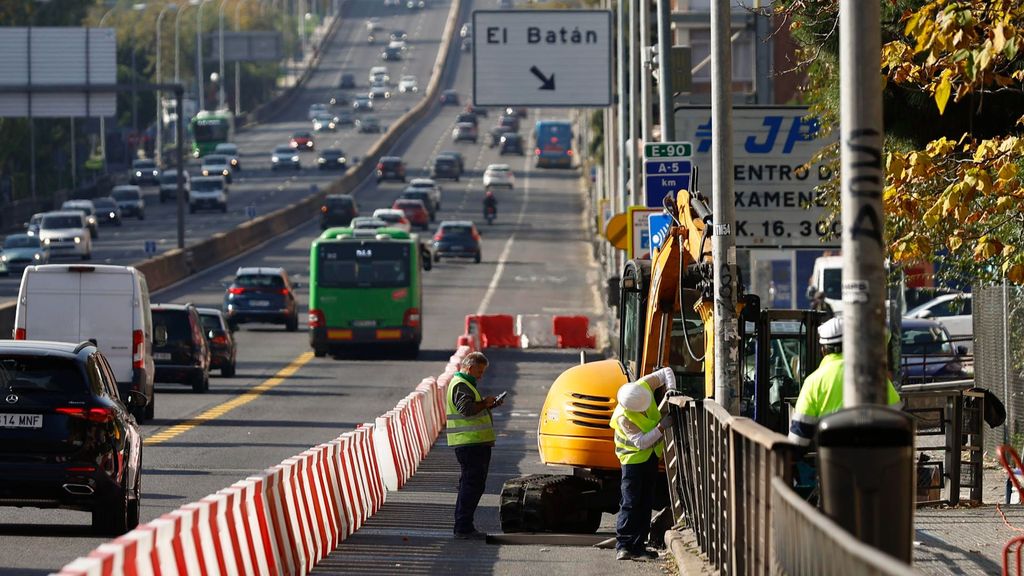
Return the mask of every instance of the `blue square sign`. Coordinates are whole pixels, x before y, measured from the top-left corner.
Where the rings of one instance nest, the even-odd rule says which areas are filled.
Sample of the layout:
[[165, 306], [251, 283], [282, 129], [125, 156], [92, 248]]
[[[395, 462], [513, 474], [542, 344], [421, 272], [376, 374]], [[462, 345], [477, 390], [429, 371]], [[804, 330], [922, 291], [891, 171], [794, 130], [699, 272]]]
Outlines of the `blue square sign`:
[[648, 216], [650, 236], [650, 245], [651, 249], [661, 249], [665, 241], [668, 237], [670, 228], [672, 224], [671, 216], [667, 214], [652, 214]]
[[650, 207], [659, 208], [663, 206], [663, 199], [668, 194], [673, 194], [682, 189], [689, 189], [691, 180], [692, 164], [689, 160], [648, 160], [644, 162], [645, 192], [646, 206]]

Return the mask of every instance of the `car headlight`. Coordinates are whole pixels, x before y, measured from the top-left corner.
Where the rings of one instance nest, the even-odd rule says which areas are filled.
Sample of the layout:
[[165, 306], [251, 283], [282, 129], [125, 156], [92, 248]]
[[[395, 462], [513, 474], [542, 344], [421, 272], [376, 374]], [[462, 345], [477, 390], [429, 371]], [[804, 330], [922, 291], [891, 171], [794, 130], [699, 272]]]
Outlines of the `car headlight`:
[[5, 255], [0, 255], [0, 262], [6, 262], [8, 261], [8, 257]]
[[291, 143], [290, 141], [290, 147], [295, 148], [299, 147], [298, 146], [298, 144], [296, 141], [292, 141]]
[[39, 253], [34, 253], [33, 257], [35, 261], [36, 260], [40, 260], [42, 259], [42, 255]]
[[202, 171], [203, 176], [209, 176], [209, 171], [205, 169]]
[[277, 156], [272, 156], [272, 162], [274, 163], [278, 163], [280, 160], [281, 159]]
[[238, 164], [238, 160], [236, 159], [232, 159], [231, 161], [231, 165], [233, 166], [237, 166]]
[[51, 239], [49, 238], [47, 238], [43, 240], [43, 244], [48, 245], [51, 243]]
[[81, 237], [76, 236], [74, 239], [75, 244], [80, 244], [81, 242]]
[[306, 145], [308, 148], [312, 148], [313, 147], [313, 143], [312, 141], [308, 141], [307, 140]]
[[91, 216], [88, 219], [88, 223], [91, 225], [95, 225], [96, 223], [96, 221], [95, 217]]
[[110, 212], [109, 215], [110, 218], [115, 218], [116, 216], [115, 212]]
[[222, 171], [222, 175], [227, 176], [230, 174], [229, 170], [225, 169]]
[[338, 163], [342, 164], [346, 163], [346, 158], [344, 157], [339, 157], [337, 161]]
[[158, 170], [153, 170], [152, 173], [153, 176], [156, 177], [158, 176]]
[[334, 129], [336, 128], [336, 124], [332, 122], [332, 123], [329, 124], [329, 129]]
[[321, 157], [322, 158], [318, 158], [318, 160], [317, 160], [319, 164], [323, 164], [327, 162], [326, 161], [325, 159]]
[[299, 162], [299, 156], [295, 155], [296, 156], [292, 156], [291, 159], [292, 162]]
[[135, 173], [136, 177], [140, 177], [142, 176], [142, 172], [140, 171], [136, 171]]

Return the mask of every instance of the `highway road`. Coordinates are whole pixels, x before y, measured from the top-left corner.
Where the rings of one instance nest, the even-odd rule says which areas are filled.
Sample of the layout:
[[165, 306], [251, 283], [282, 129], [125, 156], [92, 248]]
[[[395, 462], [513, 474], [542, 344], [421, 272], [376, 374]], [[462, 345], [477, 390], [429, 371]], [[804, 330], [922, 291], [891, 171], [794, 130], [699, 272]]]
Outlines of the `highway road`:
[[[586, 235], [578, 171], [536, 170], [527, 157], [498, 157], [496, 150], [470, 144], [451, 145], [450, 132], [458, 107], [439, 107], [398, 143], [394, 151], [404, 157], [413, 176], [441, 149], [457, 148], [465, 154], [470, 174], [459, 183], [444, 183], [442, 219], [467, 218], [482, 221], [482, 171], [490, 162], [510, 162], [518, 176], [516, 189], [500, 196], [499, 217], [493, 227], [480, 223], [484, 243], [482, 263], [445, 260], [425, 275], [423, 348], [417, 360], [396, 360], [381, 352], [341, 358], [313, 358], [305, 332], [287, 333], [277, 327], [247, 326], [237, 333], [239, 350], [238, 375], [231, 379], [214, 377], [208, 394], [194, 394], [185, 386], [158, 384], [156, 418], [145, 425], [143, 521], [148, 521], [329, 439], [391, 408], [424, 377], [441, 373], [462, 329], [465, 315], [475, 313], [596, 313], [602, 308], [597, 291], [597, 272]], [[45, 574], [90, 551], [105, 540], [90, 533], [88, 513], [0, 508], [0, 574]], [[319, 231], [314, 221], [252, 251], [153, 295], [153, 302], [190, 302], [206, 306], [220, 306], [225, 283], [240, 265], [283, 266], [304, 285], [297, 292], [304, 313], [307, 302], [308, 247]], [[310, 96], [295, 104], [275, 131], [254, 130], [247, 136], [258, 151], [268, 148], [293, 127], [304, 126], [305, 107], [319, 96]], [[355, 191], [363, 213], [392, 203], [403, 187], [368, 179]], [[344, 55], [328, 58], [333, 71], [320, 71], [324, 91], [341, 69], [351, 66], [358, 72], [376, 63], [365, 50], [369, 61], [342, 63]], [[466, 99], [471, 95], [471, 59], [458, 53], [457, 73], [451, 84]], [[405, 14], [392, 18], [441, 22], [448, 4], [438, 2], [422, 13]], [[409, 26], [416, 47], [442, 27], [424, 24], [419, 32]], [[533, 111], [523, 129], [524, 136], [538, 117], [566, 117], [564, 111]], [[516, 366], [494, 366], [503, 373], [515, 396]], [[249, 151], [243, 161], [258, 166], [263, 154]], [[276, 377], [277, 384], [257, 394], [252, 389]], [[485, 128], [497, 120], [494, 112], [480, 124]]]
[[[404, 74], [416, 75], [422, 90], [426, 87], [438, 53], [441, 37], [451, 4], [449, 0], [433, 2], [429, 9], [413, 11], [385, 9], [378, 0], [350, 0], [345, 6], [338, 30], [324, 49], [324, 55], [302, 91], [269, 122], [236, 132], [242, 168], [230, 186], [228, 213], [205, 211], [186, 215], [186, 244], [191, 245], [216, 233], [233, 228], [248, 220], [247, 207], [253, 205], [257, 215], [265, 214], [308, 196], [312, 186], [323, 188], [340, 176], [340, 171], [318, 171], [315, 151], [300, 154], [303, 169], [297, 173], [289, 171], [271, 172], [271, 150], [278, 145], [287, 145], [290, 136], [297, 130], [312, 130], [307, 114], [310, 104], [328, 102], [332, 96], [362, 94], [368, 92], [368, 72], [372, 66], [387, 65], [395, 87], [395, 95], [382, 105], [375, 104], [374, 113], [385, 127], [389, 126], [416, 103], [423, 94], [397, 94], [397, 79]], [[146, 259], [144, 248], [147, 240], [156, 241], [159, 253], [177, 247], [176, 203], [160, 204], [156, 187], [147, 185], [144, 189], [146, 204], [146, 221], [126, 218], [122, 227], [103, 226], [94, 244], [94, 262], [127, 265]], [[351, 125], [316, 135], [316, 148], [340, 147], [351, 157], [362, 157], [381, 134], [359, 134]], [[381, 62], [380, 53], [387, 41], [387, 33], [399, 28], [409, 34], [407, 54], [401, 62]], [[0, 279], [0, 304], [17, 296], [21, 278], [13, 276]], [[367, 43], [366, 20], [372, 16], [380, 17], [382, 30], [373, 46]], [[355, 73], [357, 89], [337, 89], [343, 71]], [[191, 161], [189, 168], [191, 174], [198, 175], [199, 161]]]

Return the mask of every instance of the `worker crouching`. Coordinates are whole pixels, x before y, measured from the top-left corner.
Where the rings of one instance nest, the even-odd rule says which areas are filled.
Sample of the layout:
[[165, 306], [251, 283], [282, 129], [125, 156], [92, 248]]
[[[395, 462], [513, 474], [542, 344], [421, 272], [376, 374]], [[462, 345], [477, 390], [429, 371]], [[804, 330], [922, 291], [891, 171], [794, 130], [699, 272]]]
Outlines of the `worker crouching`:
[[617, 392], [617, 404], [609, 424], [614, 430], [614, 442], [616, 454], [621, 464], [621, 497], [616, 529], [616, 559], [621, 560], [644, 560], [657, 558], [658, 554], [647, 549], [654, 498], [659, 472], [659, 459], [662, 455], [664, 446], [663, 437], [664, 430], [671, 425], [670, 415], [663, 417], [655, 400], [655, 391], [665, 388], [674, 389], [674, 374], [670, 368], [664, 368], [635, 382], [623, 385]]

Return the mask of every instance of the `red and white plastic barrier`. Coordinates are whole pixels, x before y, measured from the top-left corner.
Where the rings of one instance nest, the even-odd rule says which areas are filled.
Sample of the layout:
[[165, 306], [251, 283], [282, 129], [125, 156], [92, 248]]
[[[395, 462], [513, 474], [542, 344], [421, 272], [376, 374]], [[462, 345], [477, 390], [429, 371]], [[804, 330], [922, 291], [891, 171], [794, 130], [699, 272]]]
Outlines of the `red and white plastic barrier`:
[[489, 348], [596, 348], [597, 338], [591, 331], [589, 317], [581, 315], [567, 316], [558, 315], [522, 314], [515, 317], [514, 326], [510, 315], [468, 315], [465, 320], [466, 333], [457, 339], [457, 346], [467, 346], [475, 350]]
[[387, 492], [399, 489], [409, 479], [445, 427], [445, 387], [470, 348], [461, 345], [438, 378], [426, 378], [392, 410], [370, 423], [288, 459], [276, 466], [162, 516], [100, 547], [62, 568], [59, 576], [199, 575], [220, 576], [249, 575], [288, 576], [305, 574], [358, 528], [384, 504]]

